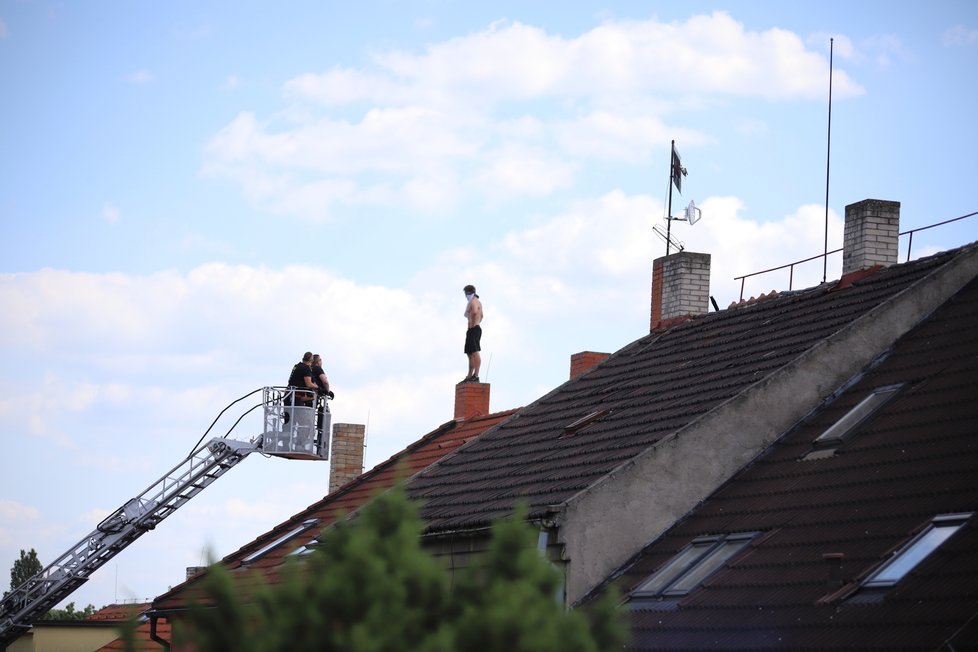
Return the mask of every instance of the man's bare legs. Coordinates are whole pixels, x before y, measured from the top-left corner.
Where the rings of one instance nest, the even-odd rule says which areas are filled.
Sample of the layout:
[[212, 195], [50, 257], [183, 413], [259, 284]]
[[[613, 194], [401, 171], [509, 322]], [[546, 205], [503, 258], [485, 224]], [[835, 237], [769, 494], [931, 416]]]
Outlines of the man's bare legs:
[[479, 373], [481, 366], [481, 353], [477, 351], [468, 355], [469, 359], [469, 367], [467, 379], [478, 379]]

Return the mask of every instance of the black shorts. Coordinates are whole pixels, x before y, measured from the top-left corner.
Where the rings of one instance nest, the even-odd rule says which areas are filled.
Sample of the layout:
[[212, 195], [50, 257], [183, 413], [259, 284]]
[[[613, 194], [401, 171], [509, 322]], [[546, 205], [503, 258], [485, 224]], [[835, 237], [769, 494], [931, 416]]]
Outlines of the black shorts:
[[482, 330], [480, 324], [472, 328], [466, 330], [466, 334], [464, 350], [464, 354], [470, 354], [481, 351], [481, 342]]

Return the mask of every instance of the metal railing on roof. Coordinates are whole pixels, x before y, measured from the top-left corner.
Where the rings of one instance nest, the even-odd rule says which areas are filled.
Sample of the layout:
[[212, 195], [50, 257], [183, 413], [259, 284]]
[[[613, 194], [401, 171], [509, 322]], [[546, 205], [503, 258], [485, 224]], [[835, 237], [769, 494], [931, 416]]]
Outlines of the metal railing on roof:
[[[746, 279], [752, 277], [784, 269], [789, 269], [789, 281], [788, 290], [793, 290], [793, 279], [795, 266], [823, 258], [841, 252], [843, 248], [839, 248], [834, 250], [798, 261], [736, 277], [733, 280], [741, 280], [740, 301], [743, 301], [744, 288]], [[914, 233], [945, 225], [978, 215], [978, 210], [971, 213], [926, 226], [898, 233], [898, 238], [908, 234], [907, 256], [906, 260], [909, 261], [911, 257], [912, 242]]]

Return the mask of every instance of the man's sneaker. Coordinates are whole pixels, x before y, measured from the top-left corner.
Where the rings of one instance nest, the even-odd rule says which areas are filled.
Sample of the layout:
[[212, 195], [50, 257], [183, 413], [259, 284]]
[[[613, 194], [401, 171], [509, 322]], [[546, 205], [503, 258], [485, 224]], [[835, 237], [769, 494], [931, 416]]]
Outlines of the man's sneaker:
[[470, 382], [479, 382], [479, 377], [476, 375], [474, 375], [468, 378], [469, 383]]

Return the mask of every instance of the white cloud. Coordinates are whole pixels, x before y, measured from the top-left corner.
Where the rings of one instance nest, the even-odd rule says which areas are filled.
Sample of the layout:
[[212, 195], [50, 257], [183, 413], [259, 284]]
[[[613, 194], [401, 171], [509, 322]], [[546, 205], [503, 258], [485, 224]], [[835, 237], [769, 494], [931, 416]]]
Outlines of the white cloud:
[[692, 129], [667, 126], [656, 116], [647, 114], [631, 115], [619, 112], [613, 113], [607, 110], [600, 110], [589, 113], [574, 120], [557, 123], [554, 128], [556, 139], [568, 153], [577, 156], [590, 157], [634, 163], [648, 160], [652, 153], [668, 146], [671, 140], [678, 139], [688, 145], [698, 145], [708, 141], [704, 135]]
[[103, 207], [101, 214], [102, 219], [111, 224], [117, 224], [120, 218], [120, 210], [112, 204], [106, 203]]
[[[520, 22], [500, 21], [478, 32], [430, 44], [420, 51], [380, 51], [363, 68], [340, 67], [299, 75], [283, 84], [285, 104], [279, 114], [262, 117], [244, 111], [212, 138], [205, 151], [203, 173], [235, 180], [255, 206], [273, 213], [324, 220], [349, 207], [372, 204], [405, 207], [416, 213], [448, 213], [455, 208], [460, 188], [480, 187], [484, 204], [543, 196], [576, 183], [585, 163], [592, 161], [643, 163], [672, 139], [680, 138], [689, 146], [712, 141], [710, 133], [669, 124], [670, 114], [698, 112], [725, 97], [758, 97], [774, 100], [823, 100], [828, 61], [823, 45], [808, 50], [799, 36], [779, 28], [754, 33], [725, 13], [718, 12], [668, 24], [654, 20], [609, 21], [577, 36], [565, 37]], [[864, 90], [839, 68], [834, 73], [834, 95], [839, 98], [861, 94]]]
[[448, 214], [454, 211], [462, 198], [458, 179], [456, 174], [448, 169], [430, 169], [407, 180], [403, 187], [403, 195], [408, 204], [419, 212], [430, 214]]
[[547, 196], [560, 189], [569, 188], [573, 180], [573, 165], [543, 150], [513, 144], [486, 153], [482, 160], [482, 165], [477, 177], [477, 182], [485, 195], [495, 198], [510, 195], [537, 196]]
[[762, 135], [768, 133], [768, 126], [765, 121], [756, 119], [743, 120], [734, 127], [738, 133], [749, 135]]
[[39, 516], [38, 510], [34, 507], [28, 505], [24, 505], [8, 499], [0, 499], [0, 520], [5, 523], [15, 523], [30, 520], [36, 520]]
[[23, 541], [22, 535], [28, 528], [32, 529], [37, 526], [40, 519], [40, 513], [37, 508], [7, 499], [0, 499], [0, 547], [5, 548], [9, 546], [14, 549]]
[[945, 31], [944, 38], [944, 45], [950, 47], [978, 45], [978, 28], [970, 28], [963, 25], [957, 25]]
[[124, 80], [129, 83], [137, 85], [147, 84], [155, 78], [150, 71], [143, 69], [139, 69], [124, 76]]
[[[480, 32], [429, 45], [423, 53], [397, 51], [378, 53], [373, 59], [379, 71], [332, 70], [322, 75], [303, 75], [286, 85], [292, 95], [332, 103], [357, 100], [394, 102], [470, 94], [495, 102], [559, 96], [688, 91], [757, 95], [764, 97], [822, 97], [827, 59], [823, 54], [806, 51], [800, 37], [776, 28], [763, 32], [750, 32], [724, 12], [691, 17], [687, 22], [661, 23], [655, 20], [608, 22], [573, 39], [552, 35], [539, 28], [515, 22], [501, 21]], [[840, 71], [840, 94], [861, 94], [862, 89]]]
[[240, 85], [240, 78], [236, 75], [232, 74], [227, 76], [227, 77], [220, 87], [220, 90], [227, 91], [231, 91], [237, 89]]
[[[733, 278], [793, 263], [822, 253], [825, 237], [825, 206], [805, 205], [778, 220], [759, 222], [743, 215], [746, 207], [740, 199], [732, 197], [707, 198], [701, 205], [704, 217], [694, 226], [683, 229], [683, 235], [687, 237], [689, 249], [711, 253], [713, 274], [711, 288], [722, 308], [740, 298], [740, 282]], [[775, 290], [787, 290], [790, 282], [795, 290], [816, 285], [822, 281], [823, 266], [821, 258], [796, 267], [793, 272], [788, 268], [747, 279], [744, 285], [744, 299]], [[829, 251], [842, 246], [843, 219], [830, 209], [828, 228]], [[838, 278], [841, 272], [841, 258], [836, 255], [828, 260], [828, 279]]]

